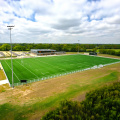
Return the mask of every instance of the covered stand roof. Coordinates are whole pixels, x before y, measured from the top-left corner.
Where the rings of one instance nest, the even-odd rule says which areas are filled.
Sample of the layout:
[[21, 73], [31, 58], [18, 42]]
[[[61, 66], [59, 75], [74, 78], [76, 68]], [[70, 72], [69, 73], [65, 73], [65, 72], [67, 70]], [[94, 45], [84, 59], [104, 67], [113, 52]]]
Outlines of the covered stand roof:
[[55, 51], [57, 50], [49, 49], [32, 49], [30, 50], [36, 52], [39, 51]]

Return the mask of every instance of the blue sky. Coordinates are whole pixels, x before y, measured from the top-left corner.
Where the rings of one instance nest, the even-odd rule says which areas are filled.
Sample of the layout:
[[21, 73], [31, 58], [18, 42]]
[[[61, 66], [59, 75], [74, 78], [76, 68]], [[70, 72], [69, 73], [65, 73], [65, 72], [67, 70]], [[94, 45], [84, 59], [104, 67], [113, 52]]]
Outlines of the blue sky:
[[120, 44], [120, 0], [0, 0], [0, 43], [8, 43], [10, 42], [9, 37], [9, 31], [7, 27], [7, 25], [15, 25], [14, 29], [12, 29], [12, 41], [15, 43], [78, 43], [78, 41], [85, 44], [87, 43], [94, 44]]

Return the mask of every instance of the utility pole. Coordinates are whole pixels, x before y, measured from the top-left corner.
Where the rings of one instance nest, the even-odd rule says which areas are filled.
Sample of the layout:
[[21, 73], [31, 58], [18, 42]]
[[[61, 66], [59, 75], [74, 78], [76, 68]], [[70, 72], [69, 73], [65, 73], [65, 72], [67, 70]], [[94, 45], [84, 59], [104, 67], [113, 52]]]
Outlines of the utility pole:
[[12, 86], [14, 89], [14, 85], [13, 72], [13, 67], [12, 54], [12, 43], [11, 34], [11, 30], [12, 30], [14, 26], [7, 26], [8, 28], [9, 31], [10, 29], [10, 39], [11, 51], [11, 64], [12, 76]]
[[78, 40], [78, 55], [79, 53], [79, 41], [81, 40]]

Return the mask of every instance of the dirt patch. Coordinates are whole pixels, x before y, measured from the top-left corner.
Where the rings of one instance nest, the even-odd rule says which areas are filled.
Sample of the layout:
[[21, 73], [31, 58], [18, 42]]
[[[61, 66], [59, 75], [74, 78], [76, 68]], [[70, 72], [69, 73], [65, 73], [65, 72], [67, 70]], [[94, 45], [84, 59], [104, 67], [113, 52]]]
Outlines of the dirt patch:
[[1, 68], [0, 73], [0, 80], [5, 80], [6, 78], [6, 77], [3, 70]]
[[10, 84], [2, 84], [4, 85], [0, 85], [0, 93], [3, 92], [7, 91], [6, 90], [10, 88], [9, 85]]
[[105, 57], [115, 58], [120, 59], [120, 56], [117, 56], [105, 54], [98, 54], [98, 56]]
[[81, 94], [71, 100], [75, 101], [79, 101], [80, 102], [84, 100], [85, 98], [86, 93], [82, 93], [84, 94]]

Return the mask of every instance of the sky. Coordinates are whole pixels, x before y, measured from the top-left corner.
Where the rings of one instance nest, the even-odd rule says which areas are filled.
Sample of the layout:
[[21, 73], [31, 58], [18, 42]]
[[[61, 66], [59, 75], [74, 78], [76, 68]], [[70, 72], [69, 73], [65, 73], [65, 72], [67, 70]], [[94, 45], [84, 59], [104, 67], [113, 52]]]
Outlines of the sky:
[[15, 43], [70, 43], [93, 44], [120, 44], [120, 0], [0, 0], [0, 43], [9, 43], [10, 41], [10, 30], [8, 30], [7, 26], [10, 25], [14, 25], [15, 27], [11, 30], [11, 34], [12, 42]]

